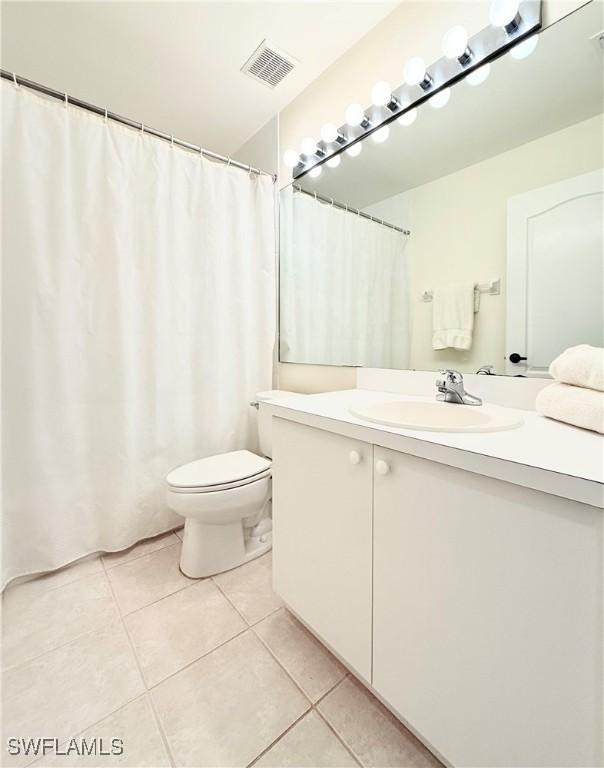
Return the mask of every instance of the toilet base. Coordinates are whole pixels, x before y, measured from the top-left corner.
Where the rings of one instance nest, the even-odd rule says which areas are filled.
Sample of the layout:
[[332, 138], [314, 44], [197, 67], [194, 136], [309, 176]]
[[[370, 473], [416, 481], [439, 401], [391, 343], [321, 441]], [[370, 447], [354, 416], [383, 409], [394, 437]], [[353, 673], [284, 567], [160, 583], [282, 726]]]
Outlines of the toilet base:
[[229, 524], [211, 525], [192, 518], [186, 518], [185, 523], [180, 562], [180, 569], [184, 575], [190, 578], [205, 578], [235, 568], [268, 552], [272, 546], [272, 532], [269, 531], [258, 536], [246, 536], [242, 521], [235, 521]]

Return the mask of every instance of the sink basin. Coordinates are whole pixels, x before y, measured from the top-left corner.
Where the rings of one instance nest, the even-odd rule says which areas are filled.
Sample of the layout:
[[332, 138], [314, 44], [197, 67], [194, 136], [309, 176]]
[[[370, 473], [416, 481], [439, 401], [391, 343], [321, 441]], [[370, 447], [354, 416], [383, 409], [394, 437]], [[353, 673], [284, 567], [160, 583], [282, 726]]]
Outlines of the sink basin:
[[373, 403], [366, 403], [350, 406], [350, 413], [358, 418], [375, 423], [405, 429], [447, 432], [491, 432], [516, 428], [523, 423], [522, 417], [505, 408], [490, 405], [472, 406], [460, 405], [436, 401], [408, 400], [398, 400]]

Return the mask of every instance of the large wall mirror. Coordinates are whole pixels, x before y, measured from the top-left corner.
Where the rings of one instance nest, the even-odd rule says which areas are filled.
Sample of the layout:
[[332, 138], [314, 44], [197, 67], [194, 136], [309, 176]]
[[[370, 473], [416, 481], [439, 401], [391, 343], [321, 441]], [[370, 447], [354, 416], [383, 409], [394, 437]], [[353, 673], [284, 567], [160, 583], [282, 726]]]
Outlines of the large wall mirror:
[[448, 100], [441, 94], [389, 126], [388, 136], [374, 134], [362, 142], [360, 154], [342, 153], [337, 167], [322, 166], [320, 177], [306, 175], [282, 191], [280, 269], [280, 361], [287, 362], [431, 370], [449, 367], [472, 373], [487, 365], [496, 374], [546, 375], [550, 361], [566, 347], [583, 342], [604, 347], [603, 182], [603, 107], [604, 81], [601, 3], [592, 2], [533, 37], [530, 45], [520, 46], [451, 87]]

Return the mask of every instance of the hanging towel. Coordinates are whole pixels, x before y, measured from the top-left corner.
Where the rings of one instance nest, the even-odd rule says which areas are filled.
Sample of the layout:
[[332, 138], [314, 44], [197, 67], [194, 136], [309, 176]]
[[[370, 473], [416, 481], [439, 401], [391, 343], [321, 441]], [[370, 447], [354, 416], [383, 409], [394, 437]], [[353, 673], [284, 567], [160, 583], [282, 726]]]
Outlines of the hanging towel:
[[549, 371], [554, 379], [564, 383], [589, 388], [595, 390], [604, 391], [604, 348], [591, 346], [586, 343], [566, 349], [550, 364]]
[[449, 348], [460, 350], [467, 350], [471, 349], [475, 308], [475, 283], [463, 283], [449, 285], [434, 289], [433, 294], [433, 331], [432, 344], [434, 351]]
[[558, 382], [554, 382], [540, 391], [537, 397], [535, 406], [537, 411], [547, 417], [586, 429], [604, 434], [604, 393], [593, 389], [584, 388]]

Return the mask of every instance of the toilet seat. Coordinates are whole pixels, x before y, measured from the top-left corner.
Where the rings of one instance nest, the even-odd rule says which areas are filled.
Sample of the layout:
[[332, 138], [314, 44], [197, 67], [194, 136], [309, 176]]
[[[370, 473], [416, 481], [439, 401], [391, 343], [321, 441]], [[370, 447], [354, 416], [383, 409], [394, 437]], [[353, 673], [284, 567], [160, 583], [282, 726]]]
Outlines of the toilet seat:
[[269, 476], [271, 469], [271, 461], [246, 450], [242, 450], [212, 456], [192, 462], [172, 470], [167, 477], [167, 483], [170, 490], [177, 493], [206, 493], [232, 489], [244, 486]]

